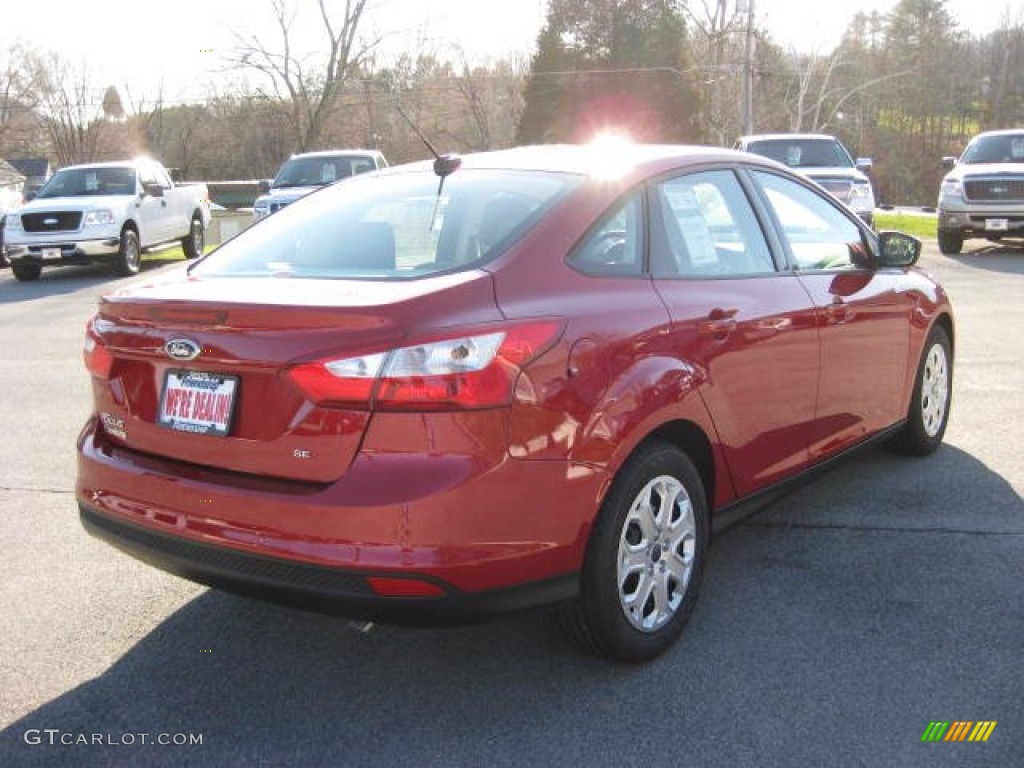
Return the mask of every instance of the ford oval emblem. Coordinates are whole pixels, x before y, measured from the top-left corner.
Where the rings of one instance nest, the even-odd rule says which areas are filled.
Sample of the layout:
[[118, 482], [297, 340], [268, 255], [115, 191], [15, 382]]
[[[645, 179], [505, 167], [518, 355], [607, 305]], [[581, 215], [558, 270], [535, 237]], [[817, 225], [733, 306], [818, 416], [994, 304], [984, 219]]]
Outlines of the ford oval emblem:
[[57, 218], [47, 218], [42, 221], [46, 225], [55, 225], [59, 222]]
[[182, 338], [178, 338], [168, 341], [164, 346], [164, 350], [169, 357], [175, 360], [186, 361], [193, 360], [199, 356], [201, 352], [200, 346], [190, 339]]

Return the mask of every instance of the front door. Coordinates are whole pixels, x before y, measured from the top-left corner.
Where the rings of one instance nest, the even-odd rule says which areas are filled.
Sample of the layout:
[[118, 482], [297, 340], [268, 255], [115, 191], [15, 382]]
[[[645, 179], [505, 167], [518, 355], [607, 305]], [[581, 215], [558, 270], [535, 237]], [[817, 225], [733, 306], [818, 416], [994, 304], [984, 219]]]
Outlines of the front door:
[[675, 354], [699, 366], [707, 380], [701, 390], [722, 444], [738, 493], [744, 496], [805, 467], [817, 393], [819, 352], [816, 312], [805, 288], [794, 274], [778, 269], [746, 193], [732, 170], [710, 170], [673, 177], [650, 188], [652, 264], [656, 287], [670, 313]]

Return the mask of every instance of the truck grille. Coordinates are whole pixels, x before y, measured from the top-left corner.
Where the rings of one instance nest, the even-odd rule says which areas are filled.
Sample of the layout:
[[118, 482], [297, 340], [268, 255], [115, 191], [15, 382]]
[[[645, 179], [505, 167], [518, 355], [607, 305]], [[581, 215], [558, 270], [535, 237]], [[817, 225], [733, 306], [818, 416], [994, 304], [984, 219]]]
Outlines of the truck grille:
[[287, 202], [274, 202], [269, 205], [270, 213], [274, 213], [285, 207], [290, 203]]
[[974, 201], [988, 201], [999, 202], [1024, 200], [1024, 178], [994, 178], [986, 179], [965, 179], [964, 184], [964, 195], [966, 199]]
[[844, 203], [849, 202], [852, 187], [852, 183], [847, 180], [838, 179], [818, 178], [810, 177], [817, 183], [834, 197]]
[[58, 212], [26, 213], [21, 215], [22, 226], [26, 232], [35, 233], [62, 232], [79, 230], [83, 214], [79, 211], [60, 211]]

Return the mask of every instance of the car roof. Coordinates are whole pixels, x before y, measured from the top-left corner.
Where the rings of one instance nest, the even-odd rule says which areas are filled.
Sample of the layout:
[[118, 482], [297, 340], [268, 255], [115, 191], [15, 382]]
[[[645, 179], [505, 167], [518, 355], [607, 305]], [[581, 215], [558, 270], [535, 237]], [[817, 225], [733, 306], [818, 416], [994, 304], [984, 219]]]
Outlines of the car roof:
[[135, 169], [140, 162], [156, 162], [146, 158], [140, 158], [139, 160], [121, 161], [116, 161], [82, 164], [78, 164], [66, 166], [59, 168], [60, 171], [72, 169], [107, 168], [128, 168]]
[[[644, 177], [677, 167], [705, 163], [742, 161], [774, 166], [778, 165], [757, 156], [718, 147], [687, 145], [661, 145], [625, 143], [608, 146], [597, 144], [559, 144], [526, 146], [509, 149], [463, 155], [460, 168], [493, 170], [558, 172], [597, 177], [606, 177], [612, 172], [618, 177]], [[392, 174], [430, 168], [433, 162], [429, 160], [391, 167], [378, 173]]]
[[982, 132], [974, 136], [972, 140], [982, 137], [1012, 135], [1024, 135], [1024, 128], [1017, 128], [1015, 129], [1002, 129]]
[[290, 159], [301, 158], [330, 157], [345, 155], [359, 155], [380, 156], [381, 154], [378, 150], [364, 149], [339, 149], [335, 150], [322, 150], [293, 154]]
[[739, 137], [738, 141], [744, 142], [757, 141], [764, 141], [768, 140], [772, 141], [799, 140], [820, 140], [837, 141], [836, 137], [833, 135], [813, 133], [767, 133], [765, 134], [753, 134]]

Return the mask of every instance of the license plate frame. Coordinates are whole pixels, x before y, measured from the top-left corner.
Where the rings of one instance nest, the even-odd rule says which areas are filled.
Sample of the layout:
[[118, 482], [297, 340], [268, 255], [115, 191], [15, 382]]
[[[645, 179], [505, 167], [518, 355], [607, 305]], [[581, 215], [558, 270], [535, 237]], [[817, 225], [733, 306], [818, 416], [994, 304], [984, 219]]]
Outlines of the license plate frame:
[[226, 437], [230, 432], [238, 399], [239, 377], [233, 375], [183, 369], [170, 369], [165, 373], [157, 419], [159, 425], [174, 431], [218, 437]]
[[60, 260], [63, 254], [61, 248], [57, 247], [45, 247], [41, 249], [41, 258], [45, 261], [51, 261]]
[[1009, 221], [1005, 218], [989, 218], [985, 220], [985, 227], [986, 231], [1003, 232], [1007, 231], [1009, 227]]

